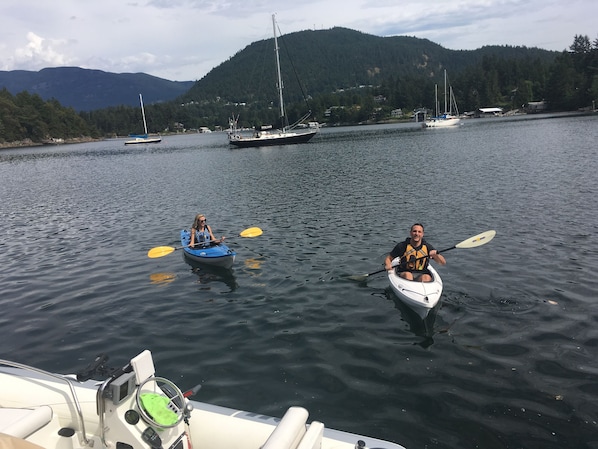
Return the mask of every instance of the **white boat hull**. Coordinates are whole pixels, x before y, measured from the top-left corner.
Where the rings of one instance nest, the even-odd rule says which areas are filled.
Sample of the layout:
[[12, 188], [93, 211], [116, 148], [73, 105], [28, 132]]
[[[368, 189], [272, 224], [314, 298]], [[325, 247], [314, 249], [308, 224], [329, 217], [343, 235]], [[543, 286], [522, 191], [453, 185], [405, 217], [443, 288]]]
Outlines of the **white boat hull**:
[[448, 117], [446, 118], [434, 118], [424, 122], [423, 126], [426, 128], [442, 128], [446, 127], [459, 126], [461, 123], [461, 119], [457, 117]]
[[402, 278], [393, 270], [388, 272], [388, 276], [392, 290], [401, 301], [417, 313], [422, 319], [426, 318], [430, 311], [439, 303], [443, 288], [443, 283], [441, 278], [435, 269], [429, 263], [428, 269], [433, 279], [432, 282], [419, 282], [407, 280]]
[[131, 140], [125, 141], [125, 145], [148, 144], [151, 143], [160, 143], [161, 141], [161, 137], [150, 137], [146, 138], [138, 137]]
[[[193, 448], [232, 449], [353, 449], [357, 447], [396, 449], [405, 449], [398, 444], [352, 433], [328, 429], [317, 420], [307, 424], [308, 412], [300, 407], [290, 407], [281, 420], [275, 418], [186, 399], [185, 395], [168, 380], [155, 377], [151, 353], [145, 351], [105, 381], [88, 380], [78, 381], [75, 376], [59, 375], [0, 359], [0, 447], [15, 441], [24, 449], [57, 449], [110, 448], [135, 449], [140, 448], [189, 449]], [[163, 420], [157, 425], [144, 407], [143, 396], [147, 394], [169, 403], [160, 405], [180, 420], [165, 426]], [[159, 386], [158, 382], [171, 383], [171, 393]], [[150, 446], [157, 436], [161, 445]]]

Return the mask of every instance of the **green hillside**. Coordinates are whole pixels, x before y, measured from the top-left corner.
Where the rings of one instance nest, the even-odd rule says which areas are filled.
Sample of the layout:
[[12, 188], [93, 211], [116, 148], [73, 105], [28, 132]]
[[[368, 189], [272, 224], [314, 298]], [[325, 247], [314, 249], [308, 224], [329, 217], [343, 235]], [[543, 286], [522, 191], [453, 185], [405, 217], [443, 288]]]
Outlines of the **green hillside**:
[[[327, 30], [294, 32], [278, 39], [281, 50], [281, 69], [285, 77], [285, 97], [292, 101], [301, 100], [301, 93], [295, 81], [291, 78], [296, 72], [307, 93], [314, 96], [367, 85], [379, 85], [392, 78], [412, 77], [433, 82], [441, 81], [444, 68], [454, 78], [467, 68], [478, 64], [486, 57], [491, 57], [551, 63], [559, 53], [534, 48], [493, 46], [471, 51], [448, 50], [428, 40], [411, 37], [379, 37], [339, 27]], [[214, 69], [198, 82], [182, 97], [182, 101], [214, 101], [218, 98], [232, 102], [248, 102], [270, 98], [275, 88], [274, 38], [253, 43]]]
[[[398, 108], [407, 113], [419, 108], [433, 108], [435, 84], [441, 84], [446, 68], [462, 112], [480, 107], [518, 105], [547, 98], [545, 90], [550, 68], [560, 53], [535, 48], [500, 46], [488, 46], [472, 51], [446, 49], [428, 40], [411, 37], [379, 37], [339, 27], [326, 30], [296, 32], [279, 37], [285, 101], [290, 121], [298, 119], [307, 108], [303, 103], [303, 95], [307, 96], [314, 119], [321, 122], [350, 123], [380, 120]], [[278, 122], [274, 53], [274, 42], [271, 38], [253, 43], [218, 66], [195, 84], [180, 100], [185, 106], [178, 115], [178, 121], [192, 126], [226, 126], [228, 117], [239, 115], [241, 126]]]
[[[291, 123], [309, 109], [314, 119], [328, 125], [383, 122], [393, 118], [407, 119], [418, 108], [434, 109], [435, 103], [435, 84], [442, 85], [445, 68], [461, 112], [472, 111], [481, 107], [499, 107], [516, 110], [533, 101], [545, 101], [550, 111], [571, 111], [591, 107], [598, 98], [598, 40], [591, 42], [587, 36], [576, 35], [568, 51], [555, 52], [534, 48], [503, 46], [488, 46], [475, 50], [448, 50], [428, 40], [411, 37], [379, 37], [343, 28], [297, 32], [278, 37], [287, 114]], [[278, 97], [276, 93], [274, 43], [272, 38], [252, 43], [215, 68], [176, 99], [152, 104], [145, 102], [149, 132], [176, 132], [203, 127], [218, 129], [227, 128], [231, 116], [239, 117], [239, 126], [278, 124]], [[0, 95], [0, 145], [27, 138], [37, 142], [73, 136], [110, 136], [141, 132], [143, 128], [138, 106], [126, 106], [116, 100], [108, 107], [76, 113], [72, 108], [63, 108], [58, 99], [44, 100], [33, 90], [15, 95], [5, 88]], [[68, 81], [74, 92], [88, 92], [91, 97], [105, 97], [106, 88], [103, 83], [89, 82], [90, 76], [72, 76]], [[154, 92], [158, 99], [164, 80], [136, 76], [135, 82], [144, 82], [144, 100], [146, 90]], [[137, 99], [137, 92], [123, 95]], [[125, 77], [118, 77], [119, 82], [128, 82]], [[52, 70], [41, 71], [55, 76]], [[167, 85], [169, 89], [182, 87]]]

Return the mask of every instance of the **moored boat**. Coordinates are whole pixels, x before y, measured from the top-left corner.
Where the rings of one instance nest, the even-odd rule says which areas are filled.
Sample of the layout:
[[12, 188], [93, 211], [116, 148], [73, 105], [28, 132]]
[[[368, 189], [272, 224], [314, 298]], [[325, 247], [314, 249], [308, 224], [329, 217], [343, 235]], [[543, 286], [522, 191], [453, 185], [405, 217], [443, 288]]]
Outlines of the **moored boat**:
[[291, 406], [281, 419], [218, 406], [188, 399], [200, 389], [199, 385], [183, 393], [175, 383], [165, 378], [157, 377], [151, 352], [146, 349], [121, 368], [111, 369], [105, 366], [106, 356], [98, 356], [92, 364], [76, 376], [52, 373], [16, 362], [0, 360], [0, 447], [20, 449], [81, 449], [85, 448], [104, 449], [112, 448], [129, 449], [145, 448], [156, 449], [226, 448], [249, 449], [347, 449], [361, 448], [405, 449], [398, 444], [353, 433], [329, 429], [320, 421], [307, 422], [309, 415], [306, 408]]
[[180, 235], [181, 244], [186, 257], [196, 262], [216, 267], [231, 268], [235, 260], [236, 252], [232, 250], [226, 245], [222, 243], [195, 248], [189, 247], [191, 235], [189, 230], [181, 230]]
[[162, 138], [158, 135], [149, 136], [148, 132], [146, 118], [144, 108], [142, 94], [139, 94], [140, 103], [141, 109], [144, 128], [144, 134], [140, 135], [131, 134], [132, 140], [125, 141], [125, 145], [132, 145], [152, 143], [160, 143]]
[[241, 132], [238, 127], [238, 117], [234, 117], [229, 121], [230, 128], [228, 134], [229, 143], [234, 146], [243, 148], [250, 147], [285, 145], [306, 143], [312, 139], [317, 133], [319, 129], [318, 123], [314, 121], [309, 122], [305, 129], [298, 129], [303, 128], [304, 121], [310, 117], [312, 111], [309, 111], [295, 123], [290, 126], [284, 105], [283, 90], [283, 86], [281, 73], [279, 51], [277, 29], [275, 17], [273, 14], [272, 18], [274, 37], [274, 45], [276, 60], [276, 69], [278, 97], [279, 115], [281, 122], [280, 129], [273, 129], [271, 125], [261, 126], [256, 127], [252, 134], [245, 134]]
[[422, 126], [425, 128], [433, 128], [457, 126], [461, 124], [461, 119], [460, 119], [457, 105], [453, 91], [452, 86], [449, 85], [447, 92], [447, 75], [445, 69], [444, 74], [444, 112], [440, 113], [440, 107], [438, 101], [438, 85], [435, 86], [435, 116], [424, 122]]
[[152, 143], [157, 143], [161, 142], [161, 137], [157, 136], [150, 137], [149, 135], [142, 135], [138, 136], [129, 136], [134, 138], [134, 139], [125, 141], [125, 145], [143, 144]]
[[246, 135], [239, 132], [232, 126], [229, 135], [229, 143], [235, 146], [244, 148], [266, 146], [286, 145], [306, 143], [317, 134], [317, 129], [312, 129], [300, 131], [278, 130], [256, 130], [252, 135]]
[[388, 272], [388, 276], [392, 290], [401, 301], [413, 310], [424, 320], [429, 313], [439, 302], [443, 288], [443, 282], [437, 271], [429, 264], [427, 269], [432, 278], [432, 282], [420, 282], [403, 279], [394, 269]]

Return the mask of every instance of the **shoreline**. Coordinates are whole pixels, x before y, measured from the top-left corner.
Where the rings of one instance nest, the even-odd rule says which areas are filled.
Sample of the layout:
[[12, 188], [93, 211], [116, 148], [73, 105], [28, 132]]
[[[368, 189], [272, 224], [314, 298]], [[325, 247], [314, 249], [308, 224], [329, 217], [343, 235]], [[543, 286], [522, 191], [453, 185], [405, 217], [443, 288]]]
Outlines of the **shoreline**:
[[78, 137], [79, 138], [57, 139], [50, 140], [43, 142], [34, 142], [30, 139], [26, 139], [18, 141], [10, 142], [0, 142], [0, 150], [4, 149], [23, 148], [33, 147], [50, 146], [64, 145], [68, 144], [85, 143], [91, 142], [102, 141], [106, 138]]

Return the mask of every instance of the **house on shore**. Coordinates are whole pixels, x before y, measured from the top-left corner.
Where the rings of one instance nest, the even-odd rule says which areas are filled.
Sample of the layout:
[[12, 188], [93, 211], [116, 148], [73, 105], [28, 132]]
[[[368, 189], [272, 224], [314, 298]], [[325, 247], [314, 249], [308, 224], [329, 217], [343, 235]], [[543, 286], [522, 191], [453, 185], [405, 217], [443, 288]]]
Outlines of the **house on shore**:
[[490, 107], [488, 108], [478, 108], [475, 113], [475, 118], [489, 117], [502, 116], [503, 114], [503, 109], [498, 107]]

